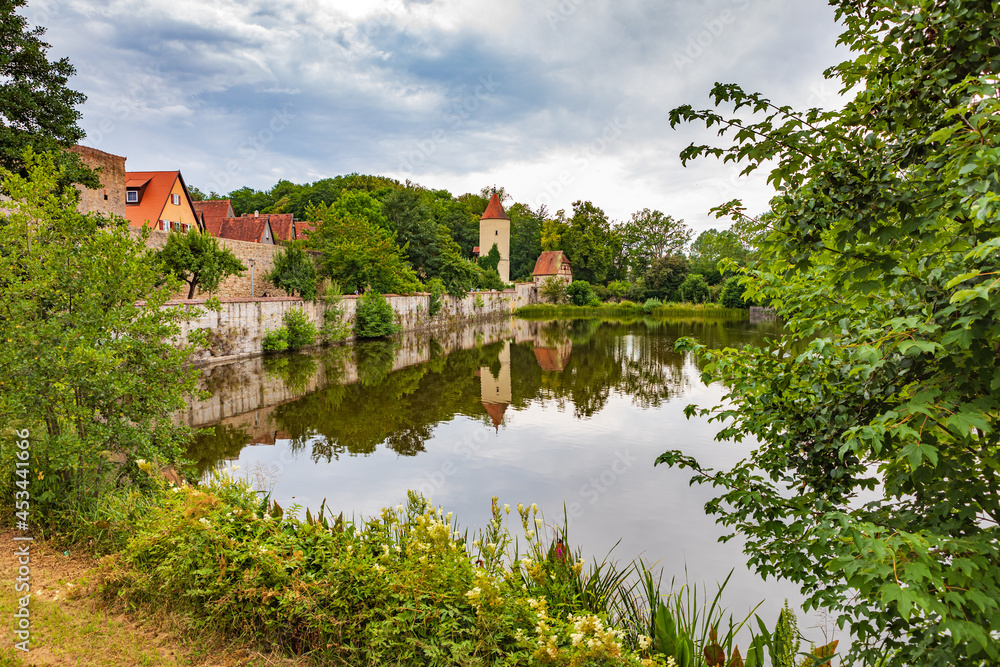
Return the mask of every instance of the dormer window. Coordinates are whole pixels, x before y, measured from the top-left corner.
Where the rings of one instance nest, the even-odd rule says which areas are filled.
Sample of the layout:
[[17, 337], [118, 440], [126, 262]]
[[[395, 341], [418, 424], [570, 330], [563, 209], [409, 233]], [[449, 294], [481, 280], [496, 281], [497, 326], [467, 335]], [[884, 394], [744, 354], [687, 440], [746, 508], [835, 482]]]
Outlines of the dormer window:
[[139, 194], [138, 190], [127, 190], [126, 197], [126, 203], [139, 203]]
[[179, 194], [173, 193], [175, 194], [171, 194], [171, 201], [173, 205], [180, 205], [180, 198]]

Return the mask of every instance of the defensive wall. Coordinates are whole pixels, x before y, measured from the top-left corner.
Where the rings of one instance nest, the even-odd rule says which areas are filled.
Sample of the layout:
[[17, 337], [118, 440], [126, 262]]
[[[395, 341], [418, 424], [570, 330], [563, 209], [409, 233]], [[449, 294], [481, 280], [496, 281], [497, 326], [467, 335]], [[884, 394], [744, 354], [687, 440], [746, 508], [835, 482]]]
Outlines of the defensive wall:
[[[262, 298], [221, 298], [221, 311], [206, 310], [204, 299], [170, 301], [165, 307], [182, 307], [191, 315], [181, 322], [181, 336], [184, 341], [190, 332], [207, 328], [210, 342], [207, 349], [196, 351], [191, 360], [199, 366], [262, 354], [262, 339], [265, 334], [282, 326], [285, 313], [293, 309], [301, 309], [319, 329], [323, 324], [326, 306], [323, 301], [305, 301], [299, 297], [282, 296]], [[463, 297], [442, 296], [441, 310], [433, 316], [429, 315], [430, 295], [426, 293], [407, 295], [385, 295], [396, 315], [396, 320], [404, 332], [432, 330], [460, 332], [472, 323], [511, 317], [515, 309], [537, 302], [537, 291], [532, 283], [521, 283], [506, 291], [471, 292]], [[344, 321], [353, 322], [359, 296], [345, 294], [339, 303]]]

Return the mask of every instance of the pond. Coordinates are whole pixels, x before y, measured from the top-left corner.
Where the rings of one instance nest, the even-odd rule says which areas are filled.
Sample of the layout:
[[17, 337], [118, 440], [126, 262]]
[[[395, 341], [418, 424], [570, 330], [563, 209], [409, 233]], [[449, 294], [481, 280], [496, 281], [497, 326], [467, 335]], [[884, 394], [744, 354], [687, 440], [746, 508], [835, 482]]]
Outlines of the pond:
[[[758, 342], [779, 330], [774, 322], [755, 323], [730, 317], [710, 319], [606, 321], [584, 320], [542, 322], [512, 319], [446, 332], [410, 334], [397, 341], [383, 341], [331, 348], [315, 354], [251, 359], [206, 370], [203, 380], [212, 398], [191, 404], [185, 418], [193, 427], [213, 426], [189, 451], [203, 473], [219, 465], [235, 465], [280, 504], [317, 508], [323, 500], [336, 514], [374, 516], [381, 507], [405, 503], [407, 489], [417, 490], [457, 516], [460, 526], [475, 530], [488, 521], [491, 498], [498, 495], [501, 503], [537, 503], [551, 524], [569, 517], [569, 539], [587, 555], [629, 561], [637, 556], [663, 567], [665, 585], [674, 577], [711, 589], [735, 569], [724, 599], [732, 611], [744, 613], [763, 599], [760, 614], [772, 624], [785, 598], [796, 604], [801, 598], [792, 583], [761, 580], [745, 568], [740, 541], [716, 542], [723, 531], [702, 509], [712, 489], [688, 486], [689, 472], [652, 465], [664, 450], [679, 449], [714, 467], [730, 465], [747, 455], [751, 445], [714, 442], [716, 427], [703, 418], [685, 419], [685, 405], [717, 405], [724, 393], [723, 386], [702, 384], [695, 359], [674, 350], [676, 338], [690, 335], [715, 348]], [[806, 635], [820, 640], [809, 619], [799, 618]]]

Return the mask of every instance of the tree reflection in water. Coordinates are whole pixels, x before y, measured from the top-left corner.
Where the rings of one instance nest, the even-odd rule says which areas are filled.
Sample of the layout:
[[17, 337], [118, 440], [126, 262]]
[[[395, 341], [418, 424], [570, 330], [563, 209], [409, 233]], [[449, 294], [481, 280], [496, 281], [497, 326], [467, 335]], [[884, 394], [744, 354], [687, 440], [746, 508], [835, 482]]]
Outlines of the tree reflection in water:
[[[265, 373], [281, 379], [289, 390], [300, 391], [310, 383], [322, 365], [325, 386], [269, 410], [269, 432], [279, 439], [290, 439], [292, 452], [308, 452], [314, 461], [338, 459], [342, 455], [369, 455], [382, 445], [404, 457], [422, 453], [435, 425], [462, 415], [481, 420], [485, 426], [498, 427], [515, 412], [539, 401], [552, 401], [578, 418], [591, 418], [605, 408], [612, 393], [627, 396], [640, 408], [655, 407], [699, 381], [694, 361], [674, 351], [674, 343], [680, 336], [694, 336], [711, 347], [733, 347], [756, 342], [780, 329], [777, 323], [760, 324], [693, 318], [685, 321], [635, 320], [610, 321], [574, 320], [514, 324], [510, 339], [446, 353], [431, 340], [429, 360], [394, 370], [400, 348], [395, 341], [370, 341], [331, 349], [317, 355], [287, 355], [264, 362]], [[245, 431], [218, 426], [212, 433], [199, 436], [190, 450], [202, 471], [214, 460], [234, 457], [248, 440]], [[356, 369], [352, 381], [346, 381], [352, 355]]]

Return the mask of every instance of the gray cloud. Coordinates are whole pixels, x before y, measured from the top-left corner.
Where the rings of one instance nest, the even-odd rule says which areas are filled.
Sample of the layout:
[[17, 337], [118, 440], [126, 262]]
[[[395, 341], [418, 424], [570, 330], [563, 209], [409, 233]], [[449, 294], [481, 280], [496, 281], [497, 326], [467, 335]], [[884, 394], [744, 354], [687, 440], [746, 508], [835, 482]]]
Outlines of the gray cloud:
[[[705, 0], [701, 2], [526, 0], [502, 4], [451, 0], [371, 0], [363, 13], [358, 5], [301, 0], [206, 3], [188, 0], [165, 3], [112, 0], [97, 3], [67, 0], [28, 5], [27, 17], [44, 19], [54, 54], [68, 56], [79, 70], [71, 84], [88, 95], [83, 121], [90, 145], [127, 156], [132, 169], [182, 169], [189, 183], [219, 189], [219, 173], [228, 173], [230, 186], [269, 187], [279, 178], [301, 181], [355, 171], [411, 177], [430, 186], [462, 191], [473, 173], [511, 185], [517, 199], [530, 200], [540, 193], [536, 175], [570, 171], [574, 182], [550, 203], [564, 207], [574, 198], [589, 198], [619, 219], [644, 206], [659, 207], [706, 227], [705, 211], [720, 199], [708, 195], [727, 188], [731, 169], [707, 164], [682, 170], [676, 153], [694, 138], [705, 136], [695, 128], [668, 129], [667, 111], [686, 101], [702, 107], [713, 81], [734, 81], [790, 104], [836, 103], [819, 73], [845, 56], [836, 51], [832, 10], [819, 0]], [[768, 195], [760, 184], [751, 184], [747, 197], [763, 205]], [[608, 141], [609, 126], [626, 128]], [[276, 114], [286, 119], [274, 130]]]

